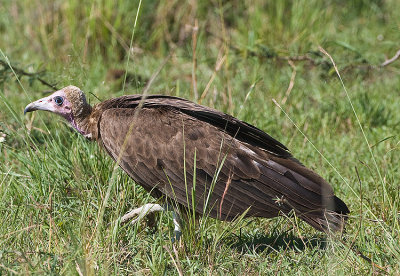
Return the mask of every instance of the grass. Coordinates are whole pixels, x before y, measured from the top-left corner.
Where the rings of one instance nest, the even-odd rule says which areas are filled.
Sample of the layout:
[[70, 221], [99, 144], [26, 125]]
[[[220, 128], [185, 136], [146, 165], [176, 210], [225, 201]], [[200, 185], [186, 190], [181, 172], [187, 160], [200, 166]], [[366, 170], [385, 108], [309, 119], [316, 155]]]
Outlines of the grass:
[[[173, 225], [171, 213], [162, 213], [157, 218], [155, 228], [147, 227], [145, 222], [135, 226], [119, 224], [118, 218], [130, 209], [155, 200], [118, 169], [113, 176], [113, 161], [94, 143], [89, 143], [72, 130], [59, 118], [42, 112], [23, 117], [23, 106], [52, 90], [37, 80], [37, 75], [23, 76], [16, 71], [20, 83], [12, 71], [0, 65], [0, 274], [180, 274], [324, 274], [400, 274], [400, 250], [399, 141], [400, 117], [398, 110], [400, 79], [400, 60], [380, 69], [379, 65], [399, 50], [400, 4], [395, 0], [323, 1], [253, 1], [251, 5], [242, 1], [143, 1], [138, 12], [139, 1], [4, 1], [0, 8], [0, 49], [12, 65], [29, 73], [47, 70], [39, 76], [58, 87], [74, 84], [86, 91], [91, 103], [121, 95], [141, 93], [150, 79], [154, 79], [147, 92], [175, 95], [195, 100], [195, 80], [199, 97], [207, 90], [201, 103], [234, 115], [266, 131], [289, 147], [295, 156], [331, 183], [337, 195], [347, 203], [352, 213], [343, 237], [328, 237], [295, 218], [247, 219], [229, 223], [202, 217], [197, 228], [189, 221], [184, 227], [182, 244], [171, 243]], [[320, 45], [330, 53], [338, 66], [349, 95], [349, 100], [328, 57], [317, 50]], [[299, 128], [323, 155], [322, 157], [273, 101], [277, 102]], [[125, 85], [114, 69], [124, 70], [128, 71]], [[130, 46], [136, 15], [138, 16], [130, 54]], [[364, 130], [365, 138], [359, 127], [354, 110]], [[197, 18], [198, 32], [192, 32]], [[292, 56], [292, 66], [287, 62]]]

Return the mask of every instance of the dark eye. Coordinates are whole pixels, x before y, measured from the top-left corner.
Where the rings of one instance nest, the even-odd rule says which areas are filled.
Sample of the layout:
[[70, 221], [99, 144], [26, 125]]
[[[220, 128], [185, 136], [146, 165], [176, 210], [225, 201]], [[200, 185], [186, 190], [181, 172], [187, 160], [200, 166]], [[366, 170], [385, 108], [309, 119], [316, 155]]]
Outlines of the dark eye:
[[60, 96], [56, 96], [54, 99], [55, 103], [59, 106], [61, 106], [63, 103], [64, 99]]

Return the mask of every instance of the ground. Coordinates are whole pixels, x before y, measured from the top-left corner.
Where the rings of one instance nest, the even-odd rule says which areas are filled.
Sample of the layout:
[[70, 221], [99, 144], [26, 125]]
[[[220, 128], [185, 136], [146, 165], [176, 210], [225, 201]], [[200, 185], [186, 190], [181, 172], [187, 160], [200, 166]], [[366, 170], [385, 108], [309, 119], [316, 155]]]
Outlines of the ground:
[[[325, 1], [311, 0], [287, 1], [181, 1], [38, 1], [6, 1], [0, 5], [0, 242], [0, 273], [19, 274], [229, 274], [234, 275], [275, 274], [400, 274], [399, 178], [400, 82], [400, 59], [381, 67], [400, 49], [400, 3], [394, 0]], [[129, 179], [95, 143], [90, 143], [68, 127], [62, 119], [44, 112], [23, 116], [23, 108], [31, 101], [70, 84], [82, 87], [92, 104], [123, 94], [149, 93], [181, 96], [229, 113], [262, 129], [285, 144], [296, 157], [331, 183], [337, 195], [348, 204], [351, 213], [346, 230], [342, 235], [330, 236], [318, 232], [294, 217], [270, 219], [241, 219], [228, 223], [200, 216], [198, 223], [191, 215], [184, 225], [181, 243], [172, 243], [173, 228], [172, 215], [164, 212], [156, 218], [154, 227], [148, 227], [146, 220], [134, 226], [119, 223], [119, 217], [129, 210], [154, 200], [139, 186]], [[323, 48], [332, 56], [343, 79], [343, 86]]]

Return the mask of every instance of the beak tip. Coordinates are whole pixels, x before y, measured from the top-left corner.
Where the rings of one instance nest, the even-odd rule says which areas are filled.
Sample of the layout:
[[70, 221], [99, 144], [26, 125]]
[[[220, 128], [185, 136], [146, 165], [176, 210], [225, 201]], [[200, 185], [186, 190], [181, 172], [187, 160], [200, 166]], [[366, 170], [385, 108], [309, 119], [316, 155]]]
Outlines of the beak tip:
[[41, 99], [34, 102], [29, 103], [25, 108], [24, 111], [24, 115], [29, 112], [32, 112], [38, 110], [42, 110], [47, 111], [54, 112], [54, 108], [52, 107], [51, 103], [48, 99], [48, 97]]
[[24, 115], [26, 115], [26, 113], [36, 110], [32, 104], [28, 104], [25, 108], [24, 111]]

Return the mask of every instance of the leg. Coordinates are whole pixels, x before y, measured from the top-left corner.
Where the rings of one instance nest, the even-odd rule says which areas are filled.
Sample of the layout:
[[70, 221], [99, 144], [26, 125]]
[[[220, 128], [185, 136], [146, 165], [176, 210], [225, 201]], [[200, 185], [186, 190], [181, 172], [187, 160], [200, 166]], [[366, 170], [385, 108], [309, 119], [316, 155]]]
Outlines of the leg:
[[172, 242], [177, 241], [179, 241], [182, 233], [181, 231], [180, 222], [180, 218], [179, 214], [175, 211], [172, 211], [173, 213], [174, 232], [174, 238], [172, 238]]

